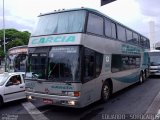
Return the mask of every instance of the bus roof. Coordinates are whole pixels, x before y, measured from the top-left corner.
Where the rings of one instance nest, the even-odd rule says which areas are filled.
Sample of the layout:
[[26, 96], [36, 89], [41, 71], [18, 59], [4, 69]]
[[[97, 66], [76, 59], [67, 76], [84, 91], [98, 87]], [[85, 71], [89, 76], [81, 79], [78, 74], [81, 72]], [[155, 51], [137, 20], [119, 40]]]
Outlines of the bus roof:
[[96, 13], [110, 19], [110, 20], [114, 21], [114, 22], [126, 27], [127, 28], [133, 31], [138, 34], [139, 34], [144, 37], [148, 39], [147, 37], [141, 34], [130, 28], [115, 20], [103, 13], [98, 11], [99, 10], [97, 10], [90, 8], [85, 8], [84, 7], [80, 8], [68, 9], [65, 9], [67, 10], [63, 9], [59, 10], [61, 9], [57, 10], [53, 11], [55, 12], [43, 13], [45, 14], [40, 14], [38, 17], [52, 14], [66, 12], [71, 11], [84, 10]]
[[94, 9], [90, 8], [85, 8], [81, 7], [83, 8], [79, 8], [69, 9], [65, 9], [59, 10], [61, 9], [57, 10], [56, 10], [53, 12], [51, 12], [38, 15], [41, 16], [52, 14], [64, 12], [73, 11], [82, 10], [86, 10], [94, 12], [100, 13], [100, 12]]
[[147, 51], [150, 52], [160, 52], [160, 50], [149, 50], [151, 51]]

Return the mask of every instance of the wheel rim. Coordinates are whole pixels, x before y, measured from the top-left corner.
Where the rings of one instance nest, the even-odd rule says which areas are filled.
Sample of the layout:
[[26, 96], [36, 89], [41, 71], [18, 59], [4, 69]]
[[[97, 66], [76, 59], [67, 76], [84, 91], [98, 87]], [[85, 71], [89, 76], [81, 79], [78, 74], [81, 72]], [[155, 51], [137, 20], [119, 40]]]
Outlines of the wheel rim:
[[109, 88], [106, 84], [103, 89], [103, 96], [106, 101], [109, 97]]
[[143, 75], [144, 81], [146, 78], [146, 74], [144, 72]]
[[142, 83], [143, 82], [143, 78], [141, 74], [140, 76], [140, 82]]

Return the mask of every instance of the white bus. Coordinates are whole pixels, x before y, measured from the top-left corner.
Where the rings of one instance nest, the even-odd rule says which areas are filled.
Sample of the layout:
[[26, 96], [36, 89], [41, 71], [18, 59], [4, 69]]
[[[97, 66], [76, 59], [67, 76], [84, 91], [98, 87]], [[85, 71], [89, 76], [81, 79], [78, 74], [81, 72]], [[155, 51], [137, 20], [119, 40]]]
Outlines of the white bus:
[[147, 53], [149, 53], [150, 61], [150, 75], [160, 75], [160, 50], [151, 50]]
[[150, 48], [149, 39], [136, 32], [103, 14], [93, 9], [82, 8], [78, 9], [57, 11], [52, 13], [42, 14], [39, 17], [39, 21], [35, 30], [32, 34], [28, 46], [28, 60], [26, 76], [26, 84], [27, 96], [32, 96], [41, 100], [46, 103], [62, 106], [75, 107], [79, 108], [84, 107], [98, 100], [107, 101], [110, 95], [124, 88], [137, 82], [142, 83], [148, 71], [147, 55], [143, 54], [145, 50]]

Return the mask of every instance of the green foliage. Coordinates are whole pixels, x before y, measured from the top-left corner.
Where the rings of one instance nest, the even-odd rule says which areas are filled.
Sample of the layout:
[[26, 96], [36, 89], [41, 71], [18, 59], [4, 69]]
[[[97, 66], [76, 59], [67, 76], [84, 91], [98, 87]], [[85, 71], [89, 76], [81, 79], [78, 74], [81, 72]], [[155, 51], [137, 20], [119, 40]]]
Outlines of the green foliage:
[[[9, 51], [7, 50], [13, 47], [24, 45], [27, 45], [29, 40], [30, 34], [28, 31], [19, 31], [15, 29], [5, 29], [5, 35], [6, 47], [6, 51]], [[1, 29], [0, 32], [0, 57], [2, 57], [4, 55], [3, 50], [4, 43], [3, 42], [3, 29]]]
[[5, 55], [3, 50], [0, 46], [0, 58], [4, 58]]
[[7, 47], [7, 49], [17, 46], [21, 46], [25, 44], [23, 43], [25, 42], [21, 41], [22, 40], [17, 38], [14, 40], [9, 42], [6, 47]]

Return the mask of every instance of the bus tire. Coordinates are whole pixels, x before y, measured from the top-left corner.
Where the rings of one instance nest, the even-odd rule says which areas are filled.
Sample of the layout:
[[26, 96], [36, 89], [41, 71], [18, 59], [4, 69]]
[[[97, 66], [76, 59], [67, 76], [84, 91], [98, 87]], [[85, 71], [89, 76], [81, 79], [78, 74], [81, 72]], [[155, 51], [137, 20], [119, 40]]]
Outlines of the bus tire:
[[141, 72], [139, 78], [139, 84], [142, 84], [144, 80], [144, 77], [143, 72]]
[[110, 97], [111, 93], [111, 86], [108, 81], [105, 81], [103, 84], [101, 92], [101, 102], [103, 102], [103, 103], [107, 101]]
[[148, 70], [146, 68], [145, 73], [145, 79], [149, 78], [148, 77]]
[[3, 99], [1, 95], [0, 98], [0, 108], [3, 104]]
[[146, 74], [146, 69], [143, 73], [143, 81], [147, 79]]

